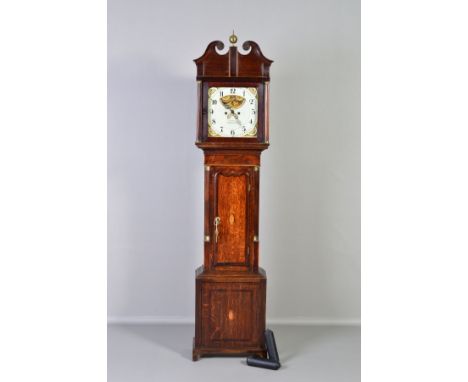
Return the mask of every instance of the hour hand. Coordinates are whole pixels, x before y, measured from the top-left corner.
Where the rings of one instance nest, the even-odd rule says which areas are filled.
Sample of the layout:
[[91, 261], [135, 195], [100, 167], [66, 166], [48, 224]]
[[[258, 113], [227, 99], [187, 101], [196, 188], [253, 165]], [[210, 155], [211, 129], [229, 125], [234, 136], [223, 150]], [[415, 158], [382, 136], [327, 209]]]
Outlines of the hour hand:
[[238, 115], [236, 113], [233, 109], [230, 109], [230, 110], [232, 114], [235, 118], [236, 119], [238, 119]]
[[238, 120], [238, 117], [235, 111], [232, 109], [228, 107], [229, 108], [227, 108], [230, 112], [231, 113], [226, 116], [229, 118], [232, 116], [234, 116], [236, 120], [237, 118]]

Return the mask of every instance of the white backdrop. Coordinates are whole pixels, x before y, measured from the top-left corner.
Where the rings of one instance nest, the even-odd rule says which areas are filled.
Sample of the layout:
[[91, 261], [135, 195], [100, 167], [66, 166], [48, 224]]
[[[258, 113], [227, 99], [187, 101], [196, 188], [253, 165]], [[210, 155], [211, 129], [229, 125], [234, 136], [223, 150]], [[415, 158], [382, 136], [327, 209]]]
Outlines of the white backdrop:
[[262, 154], [260, 225], [260, 265], [266, 269], [268, 277], [267, 302], [267, 319], [271, 321], [316, 322], [357, 322], [360, 317], [360, 0], [266, 1], [175, 0], [169, 1], [137, 0], [108, 0], [108, 314], [111, 321], [169, 320], [192, 321], [194, 314], [194, 269], [202, 263], [203, 233], [203, 154], [195, 145], [196, 88], [194, 59], [201, 55], [210, 41], [218, 39], [226, 42], [234, 27], [241, 46], [244, 40], [254, 40], [259, 44], [265, 56], [275, 61], [271, 67], [271, 97], [270, 148]]

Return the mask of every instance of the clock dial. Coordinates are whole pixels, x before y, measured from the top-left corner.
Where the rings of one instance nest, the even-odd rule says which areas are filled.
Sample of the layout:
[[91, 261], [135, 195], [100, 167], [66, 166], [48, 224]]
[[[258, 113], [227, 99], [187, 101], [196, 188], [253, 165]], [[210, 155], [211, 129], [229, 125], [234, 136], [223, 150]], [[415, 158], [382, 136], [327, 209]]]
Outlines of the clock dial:
[[238, 87], [212, 87], [208, 89], [208, 136], [213, 137], [247, 138], [252, 137], [257, 137], [258, 96], [256, 88]]

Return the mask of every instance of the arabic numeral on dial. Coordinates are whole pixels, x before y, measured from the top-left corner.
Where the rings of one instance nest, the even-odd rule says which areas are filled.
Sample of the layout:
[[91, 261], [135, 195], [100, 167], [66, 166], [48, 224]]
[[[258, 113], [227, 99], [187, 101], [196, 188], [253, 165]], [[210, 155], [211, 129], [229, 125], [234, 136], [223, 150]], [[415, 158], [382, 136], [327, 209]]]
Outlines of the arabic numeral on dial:
[[245, 134], [246, 130], [246, 127], [244, 125], [243, 127], [243, 131]]
[[256, 110], [254, 109], [252, 109], [252, 114], [255, 115], [256, 114]]
[[211, 114], [214, 114], [214, 109], [211, 109]]
[[235, 88], [231, 88], [230, 91], [231, 94], [235, 94], [236, 93], [236, 89]]
[[235, 130], [231, 130], [230, 134], [231, 132], [231, 136], [234, 136], [235, 134]]
[[251, 119], [250, 122], [250, 124], [253, 124], [253, 119]]
[[216, 105], [217, 104], [217, 100], [212, 100], [212, 105]]
[[222, 134], [223, 130], [223, 126], [220, 127], [220, 131]]
[[216, 122], [216, 120], [214, 119], [212, 119], [212, 124], [215, 124]]
[[223, 91], [220, 91], [220, 95], [222, 98], [223, 94]]
[[251, 105], [254, 104], [254, 99], [250, 99], [249, 102]]

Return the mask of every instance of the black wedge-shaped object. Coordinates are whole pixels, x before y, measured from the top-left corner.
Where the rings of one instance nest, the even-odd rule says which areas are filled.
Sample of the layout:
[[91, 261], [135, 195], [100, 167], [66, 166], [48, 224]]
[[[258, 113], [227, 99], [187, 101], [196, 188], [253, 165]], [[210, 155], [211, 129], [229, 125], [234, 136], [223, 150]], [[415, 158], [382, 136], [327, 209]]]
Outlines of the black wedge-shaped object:
[[271, 361], [277, 362], [279, 364], [280, 362], [273, 331], [269, 329], [266, 329], [264, 334], [265, 336], [265, 341], [267, 349], [268, 355], [268, 359]]
[[261, 358], [257, 356], [251, 356], [247, 358], [247, 365], [252, 366], [270, 369], [275, 370], [279, 369], [281, 365], [277, 362], [272, 361], [267, 359]]
[[247, 357], [247, 365], [275, 370], [279, 369], [281, 366], [278, 353], [274, 336], [273, 331], [268, 329], [264, 332], [266, 348], [267, 346], [268, 359], [266, 359], [254, 356]]

